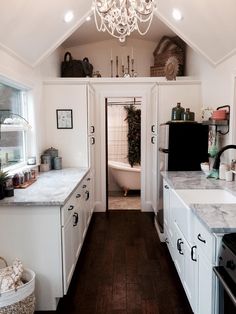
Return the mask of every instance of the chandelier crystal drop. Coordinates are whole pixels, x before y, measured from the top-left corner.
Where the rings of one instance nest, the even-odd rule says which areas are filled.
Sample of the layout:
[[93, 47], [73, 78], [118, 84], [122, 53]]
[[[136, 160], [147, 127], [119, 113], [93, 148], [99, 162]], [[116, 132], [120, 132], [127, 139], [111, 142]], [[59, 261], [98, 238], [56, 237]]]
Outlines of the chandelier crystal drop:
[[134, 30], [138, 31], [140, 35], [145, 35], [148, 31], [150, 27], [152, 21], [154, 9], [156, 8], [155, 0], [94, 0], [93, 6], [95, 22], [98, 31], [107, 31], [113, 36], [117, 38], [123, 43], [128, 35], [129, 36]]

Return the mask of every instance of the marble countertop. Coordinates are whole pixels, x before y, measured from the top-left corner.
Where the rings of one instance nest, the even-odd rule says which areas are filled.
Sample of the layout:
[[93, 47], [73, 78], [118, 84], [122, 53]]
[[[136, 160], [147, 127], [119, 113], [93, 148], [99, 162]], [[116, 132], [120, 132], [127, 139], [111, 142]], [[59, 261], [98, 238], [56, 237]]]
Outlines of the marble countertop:
[[2, 200], [0, 200], [0, 206], [28, 206], [43, 205], [47, 206], [50, 205], [59, 206], [64, 205], [84, 177], [87, 173], [89, 169], [87, 168], [67, 168], [60, 170], [52, 170], [48, 172], [41, 173], [37, 179], [38, 180], [28, 187], [24, 189], [14, 189], [14, 197], [6, 197]]
[[[223, 233], [236, 232], [236, 203], [234, 204], [190, 204], [190, 207], [197, 217], [200, 219], [210, 232], [217, 233]], [[236, 181], [228, 182], [224, 180], [217, 180], [213, 178], [206, 178], [204, 174], [200, 171], [165, 171], [167, 172], [162, 172], [162, 176], [173, 189], [222, 189], [226, 190], [230, 192], [234, 195], [236, 195]]]

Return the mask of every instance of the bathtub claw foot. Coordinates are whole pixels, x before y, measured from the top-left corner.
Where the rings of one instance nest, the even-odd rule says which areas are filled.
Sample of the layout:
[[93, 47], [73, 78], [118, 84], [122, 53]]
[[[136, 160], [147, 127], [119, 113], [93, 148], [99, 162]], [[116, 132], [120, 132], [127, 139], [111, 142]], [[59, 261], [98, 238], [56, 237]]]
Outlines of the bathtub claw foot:
[[128, 189], [125, 189], [124, 192], [124, 197], [126, 197], [128, 193]]

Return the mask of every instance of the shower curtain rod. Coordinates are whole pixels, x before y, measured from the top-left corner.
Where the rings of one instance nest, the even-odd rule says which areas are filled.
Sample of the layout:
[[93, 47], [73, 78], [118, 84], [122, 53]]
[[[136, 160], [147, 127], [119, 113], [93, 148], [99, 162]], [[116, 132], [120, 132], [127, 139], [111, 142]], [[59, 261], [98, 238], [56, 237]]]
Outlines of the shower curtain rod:
[[127, 105], [141, 105], [142, 102], [140, 101], [128, 101], [126, 102], [108, 102], [107, 104], [108, 106], [115, 105], [124, 105], [122, 106]]

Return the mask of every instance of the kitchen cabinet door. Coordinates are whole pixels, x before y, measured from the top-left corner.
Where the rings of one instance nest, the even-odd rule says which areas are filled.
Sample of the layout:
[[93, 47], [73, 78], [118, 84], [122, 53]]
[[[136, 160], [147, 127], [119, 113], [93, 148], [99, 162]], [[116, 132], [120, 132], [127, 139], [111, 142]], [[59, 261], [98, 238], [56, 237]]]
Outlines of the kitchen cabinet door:
[[72, 214], [63, 228], [62, 226], [62, 234], [63, 254], [63, 268], [64, 294], [66, 294], [73, 274], [75, 266], [75, 261], [74, 242], [73, 218], [73, 216]]
[[186, 240], [184, 238], [184, 268], [183, 285], [190, 304], [194, 313], [196, 308], [198, 291], [198, 267], [196, 255], [196, 247], [194, 247], [190, 246]]
[[215, 282], [213, 278], [213, 266], [211, 262], [207, 259], [205, 255], [200, 253], [198, 256], [198, 265], [199, 269], [198, 274], [198, 278], [199, 282], [198, 287], [199, 287], [198, 292], [198, 305], [197, 312], [195, 313], [202, 314], [213, 314], [214, 312], [214, 302], [215, 304], [213, 297], [213, 286]]

